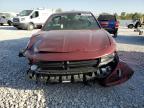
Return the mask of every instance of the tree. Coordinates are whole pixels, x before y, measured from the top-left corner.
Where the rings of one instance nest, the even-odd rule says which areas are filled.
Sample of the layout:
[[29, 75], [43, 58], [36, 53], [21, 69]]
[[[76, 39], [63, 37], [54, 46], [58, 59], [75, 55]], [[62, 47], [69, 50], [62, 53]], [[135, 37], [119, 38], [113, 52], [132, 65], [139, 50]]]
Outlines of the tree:
[[121, 17], [120, 15], [121, 19], [125, 20], [126, 18], [125, 19], [126, 13], [127, 12], [121, 12]]
[[125, 17], [126, 20], [132, 20], [132, 17], [133, 13], [127, 13]]
[[136, 12], [136, 13], [133, 14], [132, 17], [133, 20], [138, 19], [140, 19], [142, 16], [142, 14]]
[[[131, 13], [121, 12], [121, 15], [118, 17], [122, 20], [132, 20], [139, 19], [144, 19], [144, 14], [135, 12], [136, 13]], [[115, 15], [117, 15], [116, 12]], [[142, 20], [142, 21], [143, 21], [144, 20]]]

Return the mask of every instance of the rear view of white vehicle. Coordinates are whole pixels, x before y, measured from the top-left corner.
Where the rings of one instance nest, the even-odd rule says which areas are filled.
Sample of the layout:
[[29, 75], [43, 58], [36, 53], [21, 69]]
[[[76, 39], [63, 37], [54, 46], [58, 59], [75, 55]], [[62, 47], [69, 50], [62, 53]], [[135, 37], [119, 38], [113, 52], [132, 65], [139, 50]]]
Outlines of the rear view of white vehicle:
[[49, 16], [53, 13], [54, 13], [54, 10], [50, 9], [37, 9], [35, 10], [24, 10], [19, 13], [17, 17], [13, 18], [13, 26], [19, 29], [24, 29], [31, 30], [35, 28], [40, 28], [45, 22]]

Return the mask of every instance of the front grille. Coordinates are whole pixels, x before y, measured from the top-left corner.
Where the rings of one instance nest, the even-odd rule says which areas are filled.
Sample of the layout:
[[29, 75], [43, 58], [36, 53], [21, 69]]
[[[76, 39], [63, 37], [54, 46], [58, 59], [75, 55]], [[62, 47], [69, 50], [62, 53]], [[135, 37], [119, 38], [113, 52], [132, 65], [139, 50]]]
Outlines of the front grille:
[[13, 22], [19, 22], [19, 18], [13, 18]]
[[44, 70], [67, 70], [81, 68], [93, 67], [97, 67], [99, 63], [99, 59], [94, 59], [96, 60], [89, 60], [75, 61], [55, 61], [43, 62], [39, 62], [37, 63], [38, 67]]

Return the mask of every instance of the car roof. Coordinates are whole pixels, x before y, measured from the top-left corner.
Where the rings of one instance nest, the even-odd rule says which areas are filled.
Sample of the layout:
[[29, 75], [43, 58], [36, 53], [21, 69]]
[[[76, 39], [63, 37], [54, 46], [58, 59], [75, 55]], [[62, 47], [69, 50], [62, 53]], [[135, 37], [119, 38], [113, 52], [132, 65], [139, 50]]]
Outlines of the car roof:
[[115, 16], [115, 15], [107, 13], [103, 13], [99, 15], [100, 17], [100, 15], [103, 16]]
[[87, 14], [91, 14], [91, 12], [89, 11], [66, 11], [64, 12], [54, 13], [55, 15], [68, 14], [76, 14], [80, 13]]

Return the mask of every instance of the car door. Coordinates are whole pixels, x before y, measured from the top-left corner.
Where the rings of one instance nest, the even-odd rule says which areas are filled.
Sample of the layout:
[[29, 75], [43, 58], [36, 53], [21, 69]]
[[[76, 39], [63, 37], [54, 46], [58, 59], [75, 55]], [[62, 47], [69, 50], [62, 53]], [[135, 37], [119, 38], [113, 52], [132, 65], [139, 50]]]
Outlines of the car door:
[[32, 15], [30, 17], [30, 22], [32, 22], [36, 25], [38, 25], [40, 21], [39, 12], [40, 11], [34, 11]]

